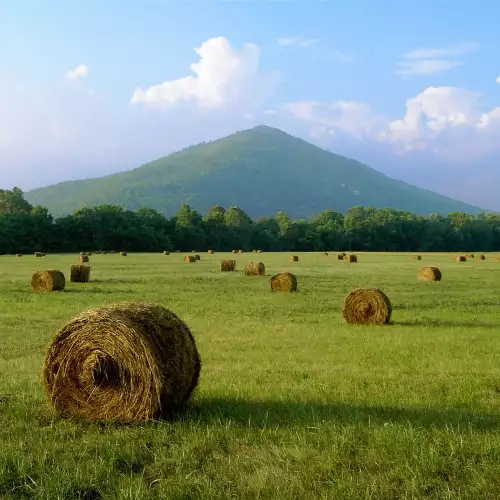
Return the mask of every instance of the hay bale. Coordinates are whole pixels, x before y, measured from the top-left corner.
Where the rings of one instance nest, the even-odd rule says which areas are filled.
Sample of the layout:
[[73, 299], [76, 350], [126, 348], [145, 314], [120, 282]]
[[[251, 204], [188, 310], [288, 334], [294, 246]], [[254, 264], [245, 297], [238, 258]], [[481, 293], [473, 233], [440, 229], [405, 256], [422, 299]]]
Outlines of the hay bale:
[[123, 251], [122, 251], [118, 254], [123, 257], [123, 256], [127, 256], [127, 253]]
[[146, 420], [168, 416], [183, 407], [197, 385], [201, 366], [199, 354], [193, 337], [187, 325], [172, 312], [158, 305], [133, 302], [115, 304], [86, 311], [76, 316], [58, 331], [47, 352], [43, 370], [43, 384], [50, 405], [63, 417], [74, 417], [97, 421], [109, 420], [127, 422]]
[[236, 267], [236, 261], [234, 260], [221, 260], [220, 269], [221, 272], [230, 272], [235, 271]]
[[461, 255], [459, 256], [455, 256], [454, 259], [456, 262], [465, 262], [467, 260], [465, 256]]
[[387, 296], [379, 289], [369, 289], [359, 288], [348, 293], [345, 298], [342, 313], [346, 322], [354, 324], [385, 324], [389, 323], [392, 311], [391, 303]]
[[87, 255], [86, 252], [79, 252], [81, 253], [78, 255], [83, 256]]
[[279, 291], [293, 292], [297, 290], [297, 281], [296, 277], [291, 273], [287, 272], [283, 272], [275, 275], [271, 277], [270, 282], [270, 287], [272, 292]]
[[240, 249], [239, 251], [238, 249], [238, 253], [241, 254], [245, 253], [245, 251]]
[[89, 258], [88, 255], [84, 254], [80, 254], [78, 257], [78, 261], [81, 263], [84, 263], [89, 262]]
[[70, 269], [70, 282], [85, 283], [90, 282], [90, 273], [91, 269], [90, 266], [80, 265], [72, 265]]
[[327, 256], [329, 255], [328, 252], [324, 252], [324, 255]]
[[17, 252], [16, 257], [21, 258], [19, 257], [23, 257], [23, 255], [19, 253], [18, 254]]
[[234, 254], [238, 253], [238, 251], [236, 250], [232, 250], [233, 255]]
[[418, 276], [418, 280], [423, 281], [440, 281], [442, 277], [441, 271], [438, 268], [434, 267], [425, 267], [421, 269], [420, 269], [417, 276]]
[[188, 255], [184, 257], [184, 262], [188, 263], [192, 263], [196, 262], [196, 260], [194, 256]]
[[244, 274], [248, 276], [261, 276], [265, 275], [265, 265], [261, 262], [246, 262], [245, 265], [244, 270]]
[[290, 256], [289, 259], [290, 262], [298, 262], [299, 259], [298, 256], [294, 255], [292, 256]]
[[416, 260], [420, 260], [418, 261], [422, 260], [422, 259], [421, 255], [414, 255], [412, 258], [412, 259]]
[[469, 259], [473, 259], [475, 257], [474, 254], [466, 254], [466, 258]]
[[198, 251], [196, 250], [192, 250], [192, 253], [196, 253]]
[[93, 255], [93, 253], [91, 252], [87, 252], [87, 256], [89, 256], [89, 257]]
[[346, 256], [346, 254], [344, 253], [340, 253], [337, 255], [337, 259], [340, 261], [344, 260], [344, 259]]
[[486, 257], [483, 255], [478, 255], [477, 258], [477, 260], [481, 260], [482, 261], [486, 260]]
[[194, 255], [195, 260], [197, 261], [201, 260], [201, 259], [200, 255], [196, 254], [197, 255]]
[[257, 252], [258, 254], [262, 254], [264, 252], [262, 250], [258, 250]]
[[35, 252], [34, 256], [37, 257], [42, 257], [45, 255], [41, 252]]
[[46, 255], [43, 251], [41, 254], [41, 257], [45, 257]]
[[165, 251], [164, 250], [163, 255], [168, 255], [166, 256], [170, 255], [170, 252], [169, 251]]
[[343, 260], [349, 262], [358, 262], [357, 256], [353, 254], [349, 254], [344, 256]]
[[208, 254], [213, 255], [215, 253], [214, 250], [208, 250]]
[[259, 252], [257, 251], [259, 250], [255, 249], [251, 251], [253, 252], [252, 253], [256, 254]]
[[31, 288], [36, 291], [50, 292], [55, 291], [60, 291], [64, 290], [65, 286], [65, 276], [61, 271], [57, 270], [40, 270], [33, 274], [31, 281]]

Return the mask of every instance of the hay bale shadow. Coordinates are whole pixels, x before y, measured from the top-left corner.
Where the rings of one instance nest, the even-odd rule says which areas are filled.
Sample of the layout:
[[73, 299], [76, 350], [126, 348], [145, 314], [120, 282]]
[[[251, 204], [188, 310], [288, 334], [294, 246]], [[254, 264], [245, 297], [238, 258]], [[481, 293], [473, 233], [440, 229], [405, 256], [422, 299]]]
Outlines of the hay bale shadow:
[[470, 328], [475, 327], [482, 328], [497, 329], [499, 325], [495, 324], [487, 323], [480, 321], [465, 320], [459, 321], [434, 319], [430, 318], [420, 318], [422, 319], [417, 319], [400, 321], [392, 322], [393, 325], [397, 326], [440, 327], [465, 327]]

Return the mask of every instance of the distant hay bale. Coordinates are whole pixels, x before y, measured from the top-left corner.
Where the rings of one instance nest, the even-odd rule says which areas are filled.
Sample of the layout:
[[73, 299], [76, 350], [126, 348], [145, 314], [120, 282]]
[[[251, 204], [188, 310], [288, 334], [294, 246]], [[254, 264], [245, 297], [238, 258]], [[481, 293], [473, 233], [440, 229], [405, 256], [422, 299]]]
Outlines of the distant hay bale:
[[89, 262], [89, 258], [88, 255], [84, 254], [80, 254], [78, 257], [78, 261], [81, 263], [84, 263]]
[[45, 257], [46, 255], [43, 251], [41, 254], [41, 257]]
[[194, 256], [195, 260], [197, 261], [201, 260], [201, 256], [197, 254], [195, 255]]
[[281, 291], [292, 292], [297, 290], [297, 281], [296, 277], [291, 273], [287, 272], [283, 272], [275, 275], [271, 277], [270, 282], [271, 291]]
[[16, 257], [21, 258], [19, 257], [23, 257], [23, 255], [19, 253], [18, 254], [17, 252]]
[[344, 256], [343, 260], [349, 262], [358, 262], [357, 256], [353, 254], [349, 254]]
[[196, 250], [192, 250], [191, 253], [195, 253], [198, 251]]
[[468, 259], [472, 259], [476, 256], [473, 254], [466, 254], [466, 258]]
[[418, 261], [422, 260], [422, 256], [420, 255], [413, 255], [412, 259], [413, 258], [415, 260], [420, 260]]
[[234, 254], [238, 253], [238, 251], [236, 250], [232, 250], [233, 255]]
[[34, 256], [37, 257], [42, 257], [45, 255], [41, 252], [35, 252]]
[[340, 261], [344, 260], [344, 259], [346, 256], [346, 254], [344, 253], [340, 253], [337, 255], [337, 259]]
[[327, 256], [330, 254], [328, 252], [324, 252], [323, 255]]
[[208, 250], [208, 254], [209, 254], [213, 255], [215, 253], [214, 250]]
[[434, 267], [424, 267], [418, 271], [418, 280], [423, 281], [440, 281], [442, 277], [441, 271], [438, 268]]
[[245, 251], [240, 249], [239, 251], [238, 249], [238, 253], [241, 254], [245, 253]]
[[70, 282], [82, 283], [86, 283], [90, 281], [90, 274], [91, 270], [90, 266], [82, 265], [72, 265], [70, 271]]
[[170, 256], [170, 252], [168, 251], [164, 251], [163, 254], [164, 255], [168, 256], [169, 254]]
[[257, 252], [258, 254], [262, 254], [263, 252], [263, 251], [259, 249]]
[[221, 260], [220, 269], [221, 272], [230, 272], [235, 271], [236, 267], [236, 261], [234, 260]]
[[454, 260], [457, 262], [465, 262], [467, 260], [465, 256], [462, 255], [458, 256], [458, 255], [454, 257]]
[[127, 252], [122, 251], [118, 254], [123, 257], [123, 256], [127, 256]]
[[477, 258], [477, 260], [486, 260], [486, 257], [483, 255], [478, 255]]
[[244, 274], [248, 276], [261, 276], [265, 275], [265, 265], [261, 262], [246, 262], [245, 265], [244, 270]]
[[36, 291], [49, 292], [56, 291], [60, 291], [64, 290], [65, 286], [65, 276], [61, 271], [57, 270], [40, 270], [33, 274], [31, 281], [31, 288]]
[[188, 255], [184, 257], [184, 262], [188, 263], [192, 263], [196, 262], [196, 261], [195, 257], [191, 255]]
[[168, 416], [183, 408], [198, 383], [201, 366], [200, 358], [195, 341], [187, 325], [172, 312], [158, 305], [134, 302], [115, 304], [85, 311], [76, 316], [57, 332], [46, 353], [43, 371], [43, 384], [48, 401], [60, 416], [96, 421], [128, 422], [149, 420]]
[[93, 253], [91, 252], [87, 252], [87, 256], [89, 256], [89, 257], [93, 255]]
[[298, 262], [299, 259], [298, 256], [294, 255], [292, 256], [290, 256], [289, 259], [290, 262]]
[[102, 255], [106, 255], [109, 253], [106, 251], [102, 251], [101, 253]]
[[345, 298], [342, 313], [344, 318], [348, 323], [357, 324], [385, 324], [389, 323], [392, 311], [390, 300], [380, 289], [369, 289], [359, 288], [348, 293]]
[[256, 254], [259, 252], [257, 251], [259, 250], [255, 249], [251, 251], [253, 252], [252, 253]]

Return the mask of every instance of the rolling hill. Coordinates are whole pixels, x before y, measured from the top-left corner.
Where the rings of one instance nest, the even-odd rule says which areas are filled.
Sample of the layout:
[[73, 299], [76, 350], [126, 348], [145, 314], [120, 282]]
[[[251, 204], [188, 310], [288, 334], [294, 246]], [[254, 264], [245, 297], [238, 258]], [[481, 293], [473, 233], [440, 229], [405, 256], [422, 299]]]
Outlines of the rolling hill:
[[478, 213], [481, 209], [388, 177], [362, 163], [326, 151], [277, 129], [265, 126], [258, 126], [215, 141], [190, 147], [132, 170], [99, 178], [67, 182], [33, 190], [25, 195], [30, 203], [46, 206], [54, 216], [66, 215], [81, 207], [90, 207], [102, 204], [118, 204], [132, 210], [142, 206], [153, 208], [169, 216], [173, 215], [183, 201], [204, 214], [212, 205], [239, 206], [253, 217], [273, 215], [280, 208], [294, 218], [308, 217], [328, 208], [342, 212], [355, 205], [402, 209], [418, 214], [438, 213], [445, 214], [454, 211]]

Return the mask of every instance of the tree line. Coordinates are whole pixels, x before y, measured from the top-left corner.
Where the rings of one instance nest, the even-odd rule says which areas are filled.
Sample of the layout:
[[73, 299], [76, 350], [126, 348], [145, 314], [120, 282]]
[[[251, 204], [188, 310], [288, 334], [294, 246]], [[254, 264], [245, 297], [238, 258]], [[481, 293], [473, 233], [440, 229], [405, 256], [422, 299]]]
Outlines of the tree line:
[[120, 251], [142, 252], [208, 250], [229, 251], [235, 249], [273, 251], [326, 251], [331, 250], [403, 252], [435, 252], [500, 251], [500, 213], [482, 213], [476, 216], [461, 212], [454, 212], [444, 216], [437, 214], [421, 216], [398, 210], [356, 206], [349, 209], [345, 215], [331, 210], [326, 210], [309, 219], [292, 220], [285, 212], [279, 211], [273, 216], [254, 220], [238, 207], [213, 206], [204, 216], [186, 204], [181, 205], [175, 216], [168, 218], [153, 209], [145, 208], [130, 211], [116, 205], [104, 205], [76, 210], [74, 214], [54, 219], [45, 207], [29, 205], [19, 187], [11, 190], [0, 190], [0, 254], [43, 252]]

